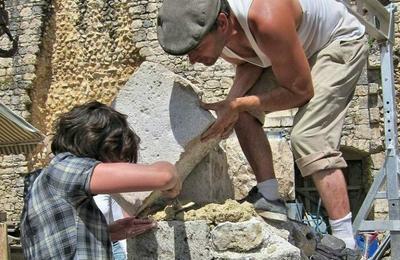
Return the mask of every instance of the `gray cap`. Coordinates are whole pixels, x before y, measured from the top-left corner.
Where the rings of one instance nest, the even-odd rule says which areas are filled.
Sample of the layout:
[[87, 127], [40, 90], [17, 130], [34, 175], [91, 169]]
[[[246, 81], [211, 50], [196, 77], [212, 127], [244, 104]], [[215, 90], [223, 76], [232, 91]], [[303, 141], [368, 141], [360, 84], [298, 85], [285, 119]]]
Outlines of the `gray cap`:
[[158, 14], [157, 27], [158, 41], [165, 52], [174, 55], [182, 55], [186, 54], [197, 46], [205, 35], [211, 28], [215, 22], [220, 10], [220, 0], [164, 0]]

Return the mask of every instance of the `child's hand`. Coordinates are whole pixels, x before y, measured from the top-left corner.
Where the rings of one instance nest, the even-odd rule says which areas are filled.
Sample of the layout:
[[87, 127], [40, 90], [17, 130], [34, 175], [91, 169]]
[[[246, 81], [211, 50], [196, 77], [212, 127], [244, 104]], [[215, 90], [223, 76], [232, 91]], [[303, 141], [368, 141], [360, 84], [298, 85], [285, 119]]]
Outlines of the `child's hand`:
[[174, 187], [170, 189], [162, 191], [163, 198], [164, 197], [170, 199], [174, 198], [178, 196], [181, 190], [182, 186], [182, 184], [180, 180], [178, 179]]
[[108, 226], [109, 233], [112, 241], [121, 240], [136, 236], [144, 233], [155, 227], [156, 227], [156, 222], [152, 220], [148, 219], [140, 219], [133, 217], [129, 217], [121, 219], [114, 222]]

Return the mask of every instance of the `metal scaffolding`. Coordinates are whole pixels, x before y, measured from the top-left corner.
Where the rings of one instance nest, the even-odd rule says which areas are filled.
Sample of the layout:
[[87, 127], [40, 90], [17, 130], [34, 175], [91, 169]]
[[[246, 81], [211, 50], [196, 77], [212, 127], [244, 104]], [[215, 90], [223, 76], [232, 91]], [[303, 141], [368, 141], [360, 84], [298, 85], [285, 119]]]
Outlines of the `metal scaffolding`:
[[[392, 259], [400, 259], [400, 199], [399, 178], [400, 172], [398, 142], [397, 116], [395, 94], [393, 55], [394, 33], [394, 14], [396, 10], [395, 4], [391, 3], [385, 7], [381, 3], [376, 0], [356, 0], [356, 10], [349, 8], [354, 15], [365, 25], [368, 35], [379, 42], [381, 57], [381, 75], [383, 94], [383, 98], [385, 142], [385, 161], [379, 173], [375, 178], [365, 199], [357, 215], [353, 224], [353, 230], [355, 234], [366, 231], [387, 231], [387, 235], [384, 240], [381, 246], [387, 245], [389, 240], [391, 245], [391, 255]], [[368, 215], [373, 205], [374, 199], [385, 199], [388, 203], [388, 219], [384, 220], [367, 220]], [[377, 257], [376, 253], [373, 259]]]

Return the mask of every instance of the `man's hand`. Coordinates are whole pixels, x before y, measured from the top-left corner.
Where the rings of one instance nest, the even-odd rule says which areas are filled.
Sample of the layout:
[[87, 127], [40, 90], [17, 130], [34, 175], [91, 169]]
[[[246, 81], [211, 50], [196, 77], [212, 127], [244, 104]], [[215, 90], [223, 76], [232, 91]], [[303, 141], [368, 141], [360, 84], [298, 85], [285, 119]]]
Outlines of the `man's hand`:
[[178, 196], [181, 191], [182, 185], [181, 181], [182, 180], [178, 179], [175, 186], [173, 188], [166, 190], [162, 191], [162, 196], [169, 199], [172, 199]]
[[215, 103], [205, 103], [200, 100], [200, 106], [207, 110], [214, 110], [217, 115], [217, 119], [201, 136], [201, 140], [204, 141], [211, 140], [209, 139], [220, 137], [225, 139], [231, 134], [236, 123], [239, 117], [239, 112], [235, 106], [233, 100], [226, 99]]
[[155, 221], [148, 219], [140, 219], [133, 217], [129, 217], [121, 219], [114, 222], [108, 226], [108, 230], [110, 234], [111, 241], [121, 240], [136, 236], [144, 233], [157, 226]]

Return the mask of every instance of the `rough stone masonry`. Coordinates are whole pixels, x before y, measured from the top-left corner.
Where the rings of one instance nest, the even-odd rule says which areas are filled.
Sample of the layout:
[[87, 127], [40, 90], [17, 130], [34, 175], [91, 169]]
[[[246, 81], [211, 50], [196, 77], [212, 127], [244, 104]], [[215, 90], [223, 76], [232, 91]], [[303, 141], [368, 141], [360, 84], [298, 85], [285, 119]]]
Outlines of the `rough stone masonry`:
[[277, 235], [278, 232], [272, 226], [257, 218], [251, 218], [250, 220], [236, 223], [226, 222], [219, 224], [215, 227], [208, 225], [205, 220], [189, 221], [185, 222], [181, 221], [165, 221], [159, 222], [156, 230], [145, 234], [134, 239], [128, 240], [128, 255], [129, 259], [139, 260], [146, 259], [173, 260], [184, 260], [188, 259], [195, 260], [228, 259], [281, 260], [289, 260], [301, 259], [301, 253], [299, 249], [288, 242], [283, 238]]

